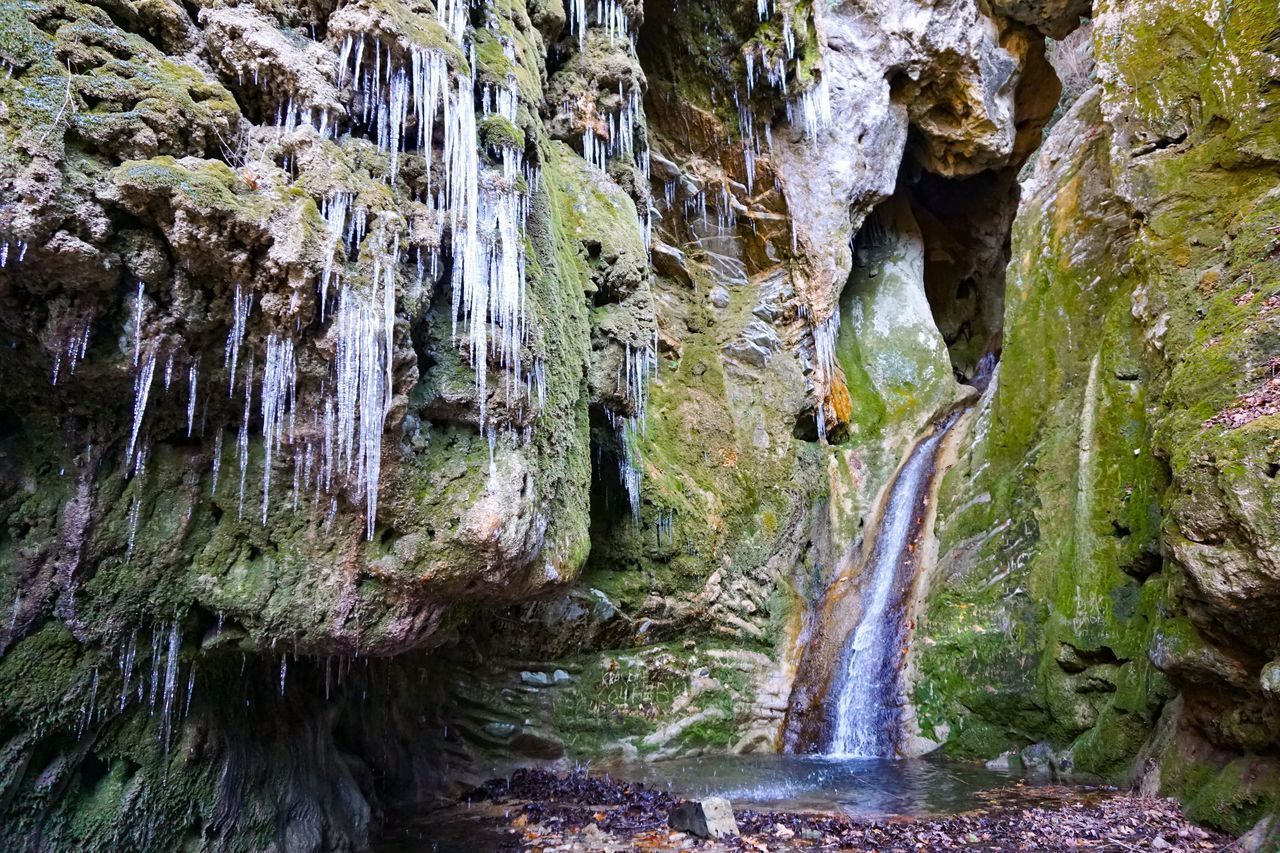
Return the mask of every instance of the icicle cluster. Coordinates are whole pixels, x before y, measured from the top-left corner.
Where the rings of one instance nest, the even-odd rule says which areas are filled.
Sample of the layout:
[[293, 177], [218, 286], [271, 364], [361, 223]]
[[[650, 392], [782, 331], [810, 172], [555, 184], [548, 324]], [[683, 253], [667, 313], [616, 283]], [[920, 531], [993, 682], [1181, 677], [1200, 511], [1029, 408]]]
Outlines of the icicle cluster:
[[638, 441], [645, 428], [648, 398], [648, 380], [658, 369], [656, 329], [651, 343], [642, 347], [632, 347], [629, 342], [624, 345], [624, 359], [617, 378], [617, 390], [627, 402], [629, 414], [621, 417], [611, 410], [607, 411], [608, 419], [618, 438], [621, 451], [619, 456], [620, 478], [627, 494], [633, 520], [639, 523], [642, 474], [640, 465]]
[[799, 126], [811, 143], [816, 144], [821, 133], [829, 129], [832, 124], [832, 113], [829, 88], [826, 78], [822, 77], [813, 86], [801, 93], [795, 98], [787, 102], [787, 116], [789, 123]]
[[[4, 268], [8, 263], [10, 259], [11, 249], [11, 244], [7, 239], [0, 242], [0, 268]], [[14, 250], [16, 250], [16, 255], [13, 259], [15, 263], [20, 263], [24, 260], [28, 245], [25, 241], [14, 241], [12, 245]]]
[[[723, 234], [731, 233], [737, 228], [738, 222], [734, 196], [727, 181], [721, 181], [713, 191], [700, 191], [680, 198], [678, 182], [672, 181], [665, 184], [663, 203], [668, 212], [676, 209], [677, 202], [682, 201], [681, 208], [684, 220], [692, 225], [696, 223], [701, 230], [710, 230], [714, 224], [716, 233]], [[714, 221], [711, 215], [714, 210], [715, 216]]]
[[[345, 288], [340, 295], [336, 320], [337, 350], [335, 369], [336, 394], [325, 403], [325, 439], [323, 453], [326, 488], [331, 487], [333, 471], [340, 468], [346, 477], [353, 480], [358, 495], [363, 495], [366, 506], [366, 533], [373, 538], [379, 486], [383, 428], [392, 393], [393, 341], [395, 314], [395, 270], [399, 257], [398, 238], [384, 264], [375, 263], [373, 288], [382, 280], [383, 292], [380, 303], [375, 294], [363, 295]], [[308, 447], [307, 459], [314, 454]]]
[[[584, 160], [605, 171], [610, 160], [626, 157], [639, 164], [647, 179], [648, 173], [649, 151], [636, 145], [636, 131], [643, 123], [644, 119], [641, 96], [637, 88], [625, 93], [621, 83], [617, 92], [621, 105], [616, 111], [601, 116], [594, 111], [594, 105], [583, 119], [582, 147]], [[573, 102], [564, 101], [563, 108], [572, 124], [576, 119]]]
[[818, 397], [816, 409], [816, 417], [817, 429], [820, 439], [825, 442], [827, 438], [827, 428], [825, 408], [834, 374], [835, 366], [835, 347], [840, 325], [840, 314], [838, 310], [826, 320], [814, 326], [812, 332], [814, 344], [815, 364], [815, 387]]
[[[421, 199], [435, 214], [440, 232], [434, 235], [437, 246], [446, 222], [451, 236], [453, 325], [455, 342], [468, 350], [475, 373], [483, 430], [488, 389], [488, 361], [495, 357], [505, 370], [506, 388], [513, 388], [522, 380], [521, 349], [525, 344], [524, 237], [528, 208], [528, 190], [536, 185], [536, 174], [525, 168], [522, 151], [504, 145], [497, 168], [482, 167], [477, 144], [477, 121], [474, 83], [470, 77], [449, 71], [444, 52], [413, 48], [405, 68], [375, 39], [347, 37], [341, 52], [339, 86], [349, 80], [361, 107], [358, 118], [377, 144], [391, 155], [390, 181], [398, 174], [400, 151], [415, 150], [430, 162], [437, 120], [443, 128], [443, 187], [426, 186]], [[503, 87], [485, 87], [481, 97], [483, 115], [499, 115], [513, 123], [517, 120], [518, 90], [514, 78]], [[467, 3], [459, 0], [438, 4], [440, 21], [460, 43], [465, 30]], [[329, 203], [330, 238], [336, 250], [340, 223], [350, 201], [334, 197]], [[420, 275], [441, 269], [437, 250], [418, 260]], [[322, 274], [322, 291], [327, 291], [332, 269]], [[415, 140], [405, 138], [410, 125], [416, 128]]]
[[[454, 337], [460, 346], [467, 346], [475, 370], [482, 432], [485, 424], [487, 400], [487, 366], [490, 358], [496, 358], [504, 369], [505, 390], [511, 395], [522, 377], [522, 350], [525, 344], [525, 264], [524, 239], [529, 197], [520, 185], [530, 186], [531, 173], [525, 170], [523, 152], [511, 146], [502, 147], [500, 169], [487, 169], [470, 184], [470, 194], [464, 200], [466, 225], [461, 225], [463, 240], [459, 239], [459, 221], [454, 219], [452, 299]], [[499, 115], [509, 121], [515, 121], [515, 81], [496, 97], [483, 99], [486, 113]]]
[[[356, 100], [352, 118], [353, 124], [390, 155], [389, 181], [394, 182], [398, 174], [401, 152], [415, 150], [431, 161], [436, 117], [441, 112], [445, 133], [446, 182], [452, 188], [457, 181], [466, 181], [465, 162], [450, 162], [450, 154], [460, 147], [474, 148], [474, 95], [470, 77], [450, 73], [445, 53], [416, 47], [410, 51], [408, 65], [393, 59], [391, 51], [376, 38], [347, 36], [340, 51], [337, 83], [341, 87], [349, 83]], [[411, 123], [417, 129], [412, 139], [406, 136]], [[441, 4], [442, 10], [451, 4]]]
[[[477, 90], [473, 77], [450, 68], [445, 51], [416, 47], [401, 52], [368, 35], [351, 35], [341, 45], [337, 84], [351, 94], [350, 131], [368, 138], [387, 154], [386, 181], [396, 184], [406, 154], [413, 153], [442, 168], [426, 170], [414, 196], [431, 214], [415, 220], [415, 233], [395, 214], [373, 214], [379, 225], [370, 231], [370, 213], [353, 191], [337, 187], [318, 201], [326, 224], [324, 260], [318, 283], [320, 324], [328, 324], [334, 352], [329, 379], [303, 401], [297, 378], [303, 330], [270, 330], [253, 346], [247, 344], [256, 295], [239, 285], [234, 286], [223, 364], [229, 397], [242, 402], [232, 455], [239, 467], [239, 513], [243, 516], [252, 431], [260, 425], [263, 445], [260, 518], [267, 523], [276, 466], [291, 463], [295, 509], [303, 492], [330, 496], [329, 520], [337, 513], [336, 489], [349, 488], [363, 501], [368, 536], [372, 537], [376, 520], [383, 432], [393, 393], [394, 327], [402, 244], [415, 247], [419, 289], [426, 274], [440, 278], [446, 253], [451, 261], [451, 311], [455, 344], [467, 353], [475, 373], [481, 432], [495, 436], [487, 415], [491, 362], [500, 365], [507, 402], [542, 409], [547, 401], [546, 366], [539, 357], [528, 363], [525, 282], [525, 238], [530, 196], [539, 185], [540, 173], [524, 163], [524, 152], [511, 144], [480, 151], [477, 118], [495, 114], [514, 124], [518, 118], [519, 91], [515, 78]], [[143, 331], [147, 302], [140, 282], [133, 303], [134, 406], [125, 462], [136, 477], [143, 472], [147, 451], [144, 423], [159, 365], [169, 392], [175, 368], [187, 371], [183, 404], [188, 435], [204, 432], [199, 420], [199, 360], [145, 341]], [[639, 91], [619, 90], [620, 110], [605, 118], [595, 160], [602, 167], [610, 157], [634, 156], [647, 171], [648, 155], [637, 146], [636, 131], [643, 118]], [[279, 108], [275, 122], [284, 133], [305, 122], [329, 134], [335, 127], [330, 116], [290, 102]], [[466, 0], [438, 0], [438, 20], [463, 49], [471, 8]], [[593, 19], [613, 40], [627, 35], [630, 27], [620, 4], [599, 1]], [[211, 488], [219, 489], [227, 425], [216, 426]], [[622, 382], [634, 392], [641, 424], [644, 404], [640, 368], [633, 365]], [[87, 346], [87, 329], [66, 347], [73, 369]], [[579, 30], [587, 27], [587, 6], [579, 0], [570, 11]], [[350, 275], [355, 263], [368, 275]], [[138, 500], [129, 509], [136, 526]], [[54, 365], [55, 382], [61, 368], [61, 356]], [[514, 45], [504, 47], [514, 61]]]
[[660, 547], [668, 547], [674, 543], [674, 511], [670, 510], [663, 510], [658, 516], [655, 528], [655, 532], [656, 544]]
[[570, 34], [577, 37], [580, 51], [585, 49], [586, 32], [589, 26], [594, 25], [604, 30], [611, 45], [620, 39], [628, 38], [635, 42], [627, 15], [617, 0], [596, 0], [593, 10], [594, 14], [589, 21], [587, 0], [568, 0], [568, 21]]
[[[339, 285], [333, 327], [335, 350], [330, 381], [322, 387], [307, 419], [300, 423], [295, 344], [291, 339], [271, 332], [266, 338], [259, 394], [264, 454], [262, 477], [261, 519], [265, 525], [269, 513], [273, 470], [279, 458], [291, 452], [294, 509], [304, 489], [332, 495], [338, 475], [365, 501], [366, 534], [372, 538], [375, 526], [384, 423], [391, 402], [395, 312], [396, 272], [400, 264], [399, 234], [379, 234], [377, 244], [365, 247], [371, 256], [368, 288]], [[243, 384], [244, 408], [237, 440], [242, 513], [253, 397], [254, 359], [251, 352]], [[238, 314], [228, 338], [227, 361], [233, 371], [244, 336], [244, 321]], [[220, 430], [215, 440], [213, 489], [217, 488], [222, 438]], [[251, 297], [241, 297], [237, 289], [236, 308], [251, 305]]]
[[764, 153], [755, 131], [755, 123], [754, 113], [750, 104], [740, 102], [736, 90], [734, 96], [738, 108], [739, 124], [739, 134], [744, 156], [745, 176], [748, 193], [753, 193], [756, 174], [756, 159]]
[[54, 355], [54, 360], [51, 376], [51, 383], [57, 386], [65, 357], [69, 373], [74, 374], [78, 365], [84, 358], [87, 351], [91, 330], [91, 324], [87, 320], [77, 322], [60, 341]]
[[[746, 99], [740, 100], [736, 91], [733, 96], [739, 112], [739, 129], [743, 150], [749, 192], [754, 190], [755, 162], [763, 150], [756, 133], [755, 118], [749, 102], [761, 80], [778, 92], [785, 102], [787, 120], [815, 145], [821, 133], [831, 128], [832, 118], [829, 87], [823, 69], [819, 65], [817, 81], [806, 90], [791, 94], [788, 78], [788, 65], [796, 56], [796, 41], [790, 15], [784, 12], [782, 26], [783, 46], [781, 51], [771, 49], [759, 40], [748, 44], [743, 55], [746, 73]], [[768, 0], [757, 0], [757, 13], [762, 22], [770, 15]], [[765, 122], [765, 149], [772, 143], [770, 126]]]
[[[333, 494], [336, 472], [366, 500], [367, 535], [372, 536], [376, 512], [383, 428], [391, 397], [396, 275], [400, 262], [399, 237], [396, 233], [370, 248], [371, 282], [367, 291], [340, 285], [334, 326], [336, 349], [331, 382], [322, 387], [309, 421], [300, 417], [296, 344], [292, 338], [274, 331], [265, 337], [260, 363], [254, 350], [243, 352], [255, 297], [237, 284], [232, 299], [232, 317], [224, 354], [230, 397], [244, 396], [235, 445], [239, 472], [238, 514], [243, 516], [255, 403], [260, 414], [263, 445], [261, 519], [265, 525], [269, 514], [273, 473], [280, 457], [292, 454], [295, 509], [303, 488]], [[125, 460], [133, 477], [143, 476], [147, 452], [143, 426], [160, 354], [155, 346], [142, 348], [135, 373], [133, 416]], [[188, 360], [185, 407], [187, 435], [196, 433], [200, 370], [198, 358]], [[223, 455], [223, 429], [219, 427], [214, 438], [212, 489], [217, 492]], [[164, 368], [164, 392], [171, 389], [176, 354], [168, 353]], [[130, 508], [130, 557], [139, 507], [136, 498]]]
[[177, 724], [189, 714], [196, 678], [196, 667], [194, 661], [188, 668], [184, 696], [179, 693], [182, 665], [180, 624], [176, 619], [171, 624], [152, 626], [149, 652], [139, 648], [139, 632], [135, 629], [127, 639], [123, 639], [114, 652], [116, 676], [119, 680], [119, 693], [114, 700], [102, 694], [102, 672], [94, 668], [89, 694], [79, 712], [79, 735], [83, 734], [92, 725], [124, 710], [135, 703], [148, 705], [151, 715], [159, 715], [157, 737], [166, 752], [172, 745]]

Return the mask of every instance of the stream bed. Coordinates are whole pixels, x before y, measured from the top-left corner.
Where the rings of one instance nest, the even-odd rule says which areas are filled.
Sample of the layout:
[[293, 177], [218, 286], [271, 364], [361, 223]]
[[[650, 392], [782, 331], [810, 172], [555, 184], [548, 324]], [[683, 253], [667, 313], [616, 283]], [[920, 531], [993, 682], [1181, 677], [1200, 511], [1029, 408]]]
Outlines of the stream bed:
[[[551, 850], [758, 850], [757, 840], [771, 850], [811, 849], [872, 850], [902, 848], [999, 850], [1062, 849], [1084, 843], [1101, 850], [1149, 849], [1157, 837], [1184, 850], [1214, 849], [1223, 840], [1186, 822], [1173, 801], [1136, 797], [1109, 787], [1026, 777], [973, 764], [931, 759], [901, 761], [780, 755], [724, 756], [578, 770], [562, 775], [527, 769], [486, 783], [455, 804], [394, 819], [374, 849], [380, 853], [428, 851]], [[711, 845], [670, 829], [666, 817], [678, 801], [719, 795], [731, 800], [743, 837]]]

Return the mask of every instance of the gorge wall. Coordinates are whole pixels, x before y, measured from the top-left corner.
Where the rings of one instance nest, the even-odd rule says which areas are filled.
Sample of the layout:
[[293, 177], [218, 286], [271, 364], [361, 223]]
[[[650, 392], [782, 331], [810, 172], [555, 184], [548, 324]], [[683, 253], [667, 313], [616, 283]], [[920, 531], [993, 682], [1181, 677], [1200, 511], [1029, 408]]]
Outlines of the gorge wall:
[[1024, 191], [1014, 228], [1001, 366], [942, 492], [938, 565], [914, 647], [917, 702], [924, 732], [957, 752], [985, 756], [1041, 739], [1064, 751], [1032, 759], [1124, 778], [1183, 796], [1193, 817], [1243, 832], [1277, 806], [1275, 657], [1276, 557], [1276, 401], [1277, 163], [1278, 34], [1273, 10], [1251, 5], [1099, 3], [1093, 16], [1097, 82], [1050, 133]]
[[[12, 602], [0, 625], [0, 836], [13, 848], [361, 848], [387, 811], [509, 762], [777, 750], [785, 724], [815, 700], [792, 686], [804, 650], [840, 641], [814, 612], [832, 582], [857, 584], [863, 535], [903, 454], [937, 415], [977, 401], [949, 438], [908, 666], [914, 748], [1074, 767], [1183, 796], [1195, 817], [1243, 832], [1280, 802], [1277, 508], [1280, 324], [1280, 28], [1265, 2], [713, 2], [410, 1], [16, 0], [0, 11], [0, 601]], [[1069, 34], [1090, 15], [1094, 75], [1065, 101], [1045, 43]]]

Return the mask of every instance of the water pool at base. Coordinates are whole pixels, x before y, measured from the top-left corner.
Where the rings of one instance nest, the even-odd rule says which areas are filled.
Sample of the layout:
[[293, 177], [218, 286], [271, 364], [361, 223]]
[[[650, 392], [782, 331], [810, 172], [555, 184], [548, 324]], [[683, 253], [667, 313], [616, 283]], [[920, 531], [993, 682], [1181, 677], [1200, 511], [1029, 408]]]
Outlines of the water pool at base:
[[[1078, 803], [1109, 792], [1081, 781], [1063, 781], [986, 768], [982, 765], [935, 758], [901, 760], [789, 755], [723, 756], [589, 767], [589, 774], [637, 783], [687, 799], [721, 796], [729, 799], [736, 810], [840, 814], [871, 820], [944, 817], [972, 811], [1028, 808], [1068, 800]], [[427, 810], [394, 822], [373, 849], [381, 853], [420, 853], [424, 851], [464, 851], [468, 853], [519, 849], [519, 834], [512, 832], [509, 820], [521, 807], [518, 801], [500, 804], [464, 801], [453, 806]]]
[[1007, 801], [1024, 801], [1051, 795], [1048, 778], [1032, 779], [1019, 774], [988, 769], [982, 765], [938, 759], [900, 760], [789, 755], [750, 755], [746, 756], [722, 756], [615, 766], [600, 770], [616, 778], [639, 782], [687, 798], [723, 795], [736, 806], [779, 811], [814, 811], [840, 813], [861, 817], [950, 815]]

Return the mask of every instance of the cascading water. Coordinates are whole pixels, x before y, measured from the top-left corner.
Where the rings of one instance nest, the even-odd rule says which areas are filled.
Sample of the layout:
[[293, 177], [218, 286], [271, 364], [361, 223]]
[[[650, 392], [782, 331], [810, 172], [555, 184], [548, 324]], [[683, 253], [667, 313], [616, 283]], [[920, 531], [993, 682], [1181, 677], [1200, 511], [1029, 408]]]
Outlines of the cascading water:
[[854, 757], [896, 757], [900, 723], [899, 676], [905, 651], [905, 628], [904, 605], [916, 559], [913, 541], [920, 530], [939, 444], [959, 417], [953, 413], [913, 447], [892, 483], [867, 567], [869, 580], [863, 595], [862, 614], [857, 627], [851, 634], [832, 686], [834, 709], [828, 754]]

